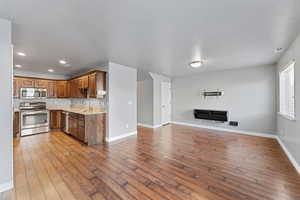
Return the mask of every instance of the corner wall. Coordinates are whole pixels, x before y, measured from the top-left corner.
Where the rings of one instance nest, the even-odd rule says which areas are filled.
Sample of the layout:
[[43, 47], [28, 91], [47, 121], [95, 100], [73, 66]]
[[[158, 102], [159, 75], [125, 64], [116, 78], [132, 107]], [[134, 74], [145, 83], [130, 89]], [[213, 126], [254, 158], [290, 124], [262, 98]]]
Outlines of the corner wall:
[[153, 126], [153, 80], [151, 79], [147, 79], [149, 80], [138, 81], [137, 86], [137, 100], [138, 118], [138, 124], [145, 125]]
[[12, 61], [12, 55], [11, 32], [11, 24], [9, 21], [0, 19], [0, 66], [1, 70], [0, 77], [1, 104], [0, 109], [0, 125], [1, 129], [0, 140], [0, 192], [13, 188], [13, 144], [12, 115], [13, 111], [12, 98], [12, 76], [13, 72]]
[[108, 66], [108, 133], [106, 139], [110, 142], [131, 135], [135, 135], [137, 132], [137, 70], [129, 67], [113, 63], [110, 62]]
[[[205, 72], [201, 74], [187, 77], [179, 77], [172, 79], [172, 121], [201, 126], [206, 126], [260, 133], [276, 134], [276, 101], [275, 76], [276, 66], [260, 66], [248, 68], [219, 71]], [[222, 123], [204, 120], [194, 119], [193, 109], [228, 110], [229, 120], [238, 121], [240, 125], [237, 127], [229, 126], [228, 123]], [[202, 94], [204, 90], [209, 91], [214, 91], [218, 89], [225, 94], [220, 97], [208, 97], [204, 98]]]
[[[277, 81], [277, 88], [279, 88], [279, 73], [283, 68], [287, 64], [293, 59], [295, 59], [295, 112], [296, 120], [292, 121], [285, 118], [280, 115], [277, 115], [277, 126], [278, 134], [280, 139], [287, 149], [292, 156], [298, 164], [299, 167], [300, 165], [300, 109], [300, 34], [297, 38], [289, 48], [284, 54], [279, 61], [277, 65], [277, 71], [276, 75]], [[277, 111], [279, 111], [279, 90], [277, 93]]]

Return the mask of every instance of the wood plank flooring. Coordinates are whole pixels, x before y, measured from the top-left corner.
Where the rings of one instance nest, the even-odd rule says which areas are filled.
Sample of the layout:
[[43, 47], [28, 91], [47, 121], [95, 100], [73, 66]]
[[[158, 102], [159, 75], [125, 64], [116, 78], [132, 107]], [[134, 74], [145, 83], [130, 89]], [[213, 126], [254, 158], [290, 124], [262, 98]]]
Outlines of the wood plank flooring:
[[300, 199], [300, 177], [275, 139], [271, 139], [221, 132], [176, 125], [169, 125], [154, 130], [138, 127], [138, 137], [131, 137], [113, 144], [88, 147], [62, 132], [54, 132], [19, 138], [14, 139], [14, 165], [15, 189], [11, 191], [1, 194], [0, 199], [35, 200], [151, 200], [277, 200], [292, 200]]

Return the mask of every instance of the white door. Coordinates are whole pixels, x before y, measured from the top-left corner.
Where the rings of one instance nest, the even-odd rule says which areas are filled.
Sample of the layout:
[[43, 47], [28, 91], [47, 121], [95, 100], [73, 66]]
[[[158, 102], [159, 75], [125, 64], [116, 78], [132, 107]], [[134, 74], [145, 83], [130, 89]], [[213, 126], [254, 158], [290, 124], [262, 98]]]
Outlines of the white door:
[[171, 122], [171, 83], [167, 82], [162, 82], [161, 85], [161, 121], [163, 125]]

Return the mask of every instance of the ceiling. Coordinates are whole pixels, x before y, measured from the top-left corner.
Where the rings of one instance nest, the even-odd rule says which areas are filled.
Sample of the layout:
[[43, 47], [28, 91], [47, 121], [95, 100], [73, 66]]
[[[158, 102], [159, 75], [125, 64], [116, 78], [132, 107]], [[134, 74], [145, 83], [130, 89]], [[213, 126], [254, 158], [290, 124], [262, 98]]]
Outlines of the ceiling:
[[[54, 74], [70, 75], [110, 61], [144, 70], [172, 76], [179, 76], [193, 74], [207, 70], [213, 70], [237, 68], [255, 66], [276, 63], [281, 53], [275, 52], [276, 48], [287, 48], [300, 32], [300, 0], [294, 0], [275, 1], [271, 0], [226, 0], [222, 1], [210, 0], [191, 0], [187, 1], [161, 0], [142, 1], [138, 0], [95, 0], [91, 1], [81, 0], [53, 0], [49, 1], [31, 0], [22, 1], [16, 0], [0, 0], [0, 18], [10, 19], [13, 23], [13, 43], [15, 52], [21, 51], [26, 53], [27, 57], [14, 56], [14, 63], [23, 65], [23, 70], [39, 73], [48, 73], [47, 69], [51, 68], [55, 70]], [[188, 66], [189, 62], [199, 59], [204, 60], [203, 67], [195, 69]], [[71, 67], [64, 67], [57, 62], [63, 58], [70, 62]]]

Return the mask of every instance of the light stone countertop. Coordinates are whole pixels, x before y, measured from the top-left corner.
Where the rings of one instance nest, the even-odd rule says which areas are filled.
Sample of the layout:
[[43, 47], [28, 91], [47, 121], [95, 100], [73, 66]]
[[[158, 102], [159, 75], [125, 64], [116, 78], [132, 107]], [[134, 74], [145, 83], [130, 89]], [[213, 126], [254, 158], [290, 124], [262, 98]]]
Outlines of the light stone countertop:
[[[47, 110], [51, 111], [52, 110], [60, 110], [64, 111], [71, 112], [84, 115], [88, 115], [103, 114], [107, 112], [103, 109], [93, 108], [89, 109], [88, 107], [47, 107]], [[14, 108], [13, 111], [16, 112], [20, 112], [20, 110], [18, 108]]]
[[61, 110], [74, 113], [85, 115], [89, 115], [102, 114], [106, 113], [106, 111], [102, 109], [94, 108], [89, 109], [88, 107], [47, 107], [47, 110]]

